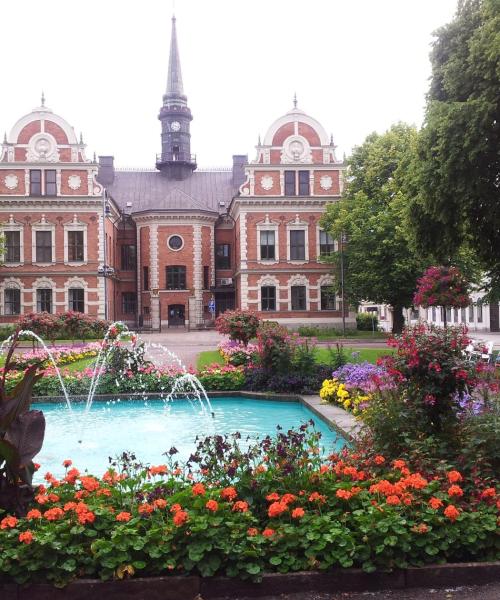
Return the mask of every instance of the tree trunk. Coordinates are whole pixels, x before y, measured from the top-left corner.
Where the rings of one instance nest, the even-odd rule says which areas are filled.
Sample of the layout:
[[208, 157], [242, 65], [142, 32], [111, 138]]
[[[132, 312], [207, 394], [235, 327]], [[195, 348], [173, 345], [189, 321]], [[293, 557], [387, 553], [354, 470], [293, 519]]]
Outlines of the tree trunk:
[[405, 321], [403, 313], [403, 306], [399, 305], [393, 305], [393, 318], [392, 333], [397, 334], [401, 333], [405, 324]]

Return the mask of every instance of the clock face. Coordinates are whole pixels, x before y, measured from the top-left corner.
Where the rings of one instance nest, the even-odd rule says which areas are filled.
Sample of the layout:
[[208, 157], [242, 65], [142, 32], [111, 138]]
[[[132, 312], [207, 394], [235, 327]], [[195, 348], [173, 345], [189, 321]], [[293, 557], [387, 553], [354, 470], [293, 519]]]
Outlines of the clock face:
[[180, 123], [176, 121], [173, 121], [171, 124], [171, 130], [176, 132], [180, 130]]

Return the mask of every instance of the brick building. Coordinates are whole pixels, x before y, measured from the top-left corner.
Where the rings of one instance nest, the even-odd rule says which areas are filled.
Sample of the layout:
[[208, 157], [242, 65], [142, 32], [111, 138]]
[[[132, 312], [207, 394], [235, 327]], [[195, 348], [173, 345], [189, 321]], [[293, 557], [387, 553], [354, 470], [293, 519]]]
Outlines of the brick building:
[[[156, 156], [156, 168], [139, 170], [115, 169], [113, 156], [100, 156], [98, 161], [86, 159], [84, 142], [67, 122], [43, 104], [17, 121], [0, 149], [0, 219], [7, 249], [0, 270], [0, 322], [13, 322], [24, 312], [38, 311], [61, 312], [70, 309], [146, 327], [188, 325], [196, 327], [210, 320], [209, 300], [215, 298], [217, 313], [232, 307], [249, 308], [268, 318], [294, 326], [305, 323], [338, 326], [342, 321], [342, 302], [331, 292], [331, 268], [319, 258], [336, 249], [337, 242], [319, 228], [319, 220], [327, 204], [341, 198], [344, 165], [335, 158], [335, 146], [320, 123], [295, 106], [274, 122], [259, 143], [255, 160], [235, 154], [231, 169], [199, 170], [191, 150], [190, 124], [192, 117], [183, 88], [174, 17], [172, 28], [167, 88], [158, 117], [161, 123], [161, 153]], [[344, 316], [348, 325], [355, 322], [346, 305]]]

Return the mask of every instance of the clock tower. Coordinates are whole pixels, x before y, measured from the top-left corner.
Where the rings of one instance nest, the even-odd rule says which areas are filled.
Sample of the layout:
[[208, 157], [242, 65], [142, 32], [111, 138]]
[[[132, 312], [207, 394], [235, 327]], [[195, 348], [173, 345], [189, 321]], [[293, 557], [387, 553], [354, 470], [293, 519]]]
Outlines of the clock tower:
[[186, 179], [196, 167], [196, 156], [191, 154], [190, 141], [190, 123], [192, 119], [192, 115], [187, 103], [187, 98], [183, 90], [182, 77], [176, 31], [176, 20], [174, 15], [172, 19], [172, 27], [167, 86], [166, 92], [163, 96], [163, 104], [158, 117], [161, 122], [162, 128], [161, 138], [162, 142], [162, 149], [161, 154], [157, 156], [156, 166], [167, 178], [179, 180]]

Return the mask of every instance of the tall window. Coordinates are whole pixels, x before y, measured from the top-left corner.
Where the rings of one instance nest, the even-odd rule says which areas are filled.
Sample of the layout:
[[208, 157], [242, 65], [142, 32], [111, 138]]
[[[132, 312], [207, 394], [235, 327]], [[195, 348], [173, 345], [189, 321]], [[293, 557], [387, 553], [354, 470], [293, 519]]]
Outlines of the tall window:
[[67, 231], [68, 255], [68, 262], [84, 262], [84, 231]]
[[166, 288], [170, 290], [186, 289], [186, 266], [166, 266]]
[[296, 181], [295, 171], [285, 171], [284, 173], [285, 195], [288, 196], [296, 195]]
[[319, 234], [320, 242], [320, 256], [327, 256], [331, 254], [335, 249], [335, 245], [333, 237], [327, 231], [320, 230]]
[[136, 265], [136, 246], [131, 244], [126, 244], [121, 246], [121, 270], [134, 270]]
[[321, 305], [320, 303], [321, 310], [336, 310], [336, 298], [335, 294], [333, 290], [330, 286], [321, 286], [320, 293], [320, 299]]
[[310, 193], [310, 186], [309, 184], [310, 180], [310, 176], [309, 171], [298, 171], [299, 181], [299, 196], [308, 196]]
[[204, 266], [203, 269], [203, 289], [208, 290], [210, 286], [209, 279], [209, 266]]
[[149, 291], [149, 267], [147, 266], [143, 266], [143, 290], [145, 291]]
[[52, 231], [36, 231], [36, 263], [48, 263], [52, 262]]
[[216, 244], [216, 257], [215, 255], [216, 262], [216, 269], [229, 269], [231, 265], [230, 254], [230, 244]]
[[291, 286], [291, 310], [306, 310], [306, 286]]
[[84, 288], [70, 288], [68, 291], [68, 309], [72, 311], [83, 313], [85, 312], [84, 293]]
[[137, 301], [135, 292], [122, 292], [122, 314], [135, 314], [136, 312]]
[[56, 171], [54, 170], [46, 170], [44, 174], [45, 176], [45, 195], [50, 196], [57, 196]]
[[305, 230], [290, 230], [290, 260], [305, 260]]
[[37, 289], [36, 293], [37, 301], [37, 312], [45, 312], [52, 313], [52, 289], [42, 288], [44, 289]]
[[30, 196], [41, 196], [42, 191], [41, 186], [41, 170], [30, 170]]
[[21, 307], [20, 298], [21, 294], [20, 289], [16, 288], [6, 288], [4, 296], [4, 315], [20, 315], [20, 305]]
[[482, 323], [483, 321], [483, 306], [481, 301], [478, 301], [476, 311], [477, 309], [477, 321], [478, 323]]
[[447, 307], [445, 308], [446, 314], [446, 321], [449, 323], [453, 322], [452, 321], [452, 311], [451, 307]]
[[432, 318], [432, 322], [435, 322], [436, 320], [436, 308], [434, 305], [431, 310]]
[[276, 286], [263, 286], [261, 289], [261, 311], [276, 311]]
[[462, 307], [461, 310], [461, 321], [462, 323], [466, 323], [466, 308]]
[[459, 322], [459, 310], [456, 306], [454, 309], [454, 322], [457, 323]]
[[475, 305], [471, 304], [469, 306], [469, 322], [473, 322], [474, 320], [474, 306]]
[[266, 230], [264, 231], [260, 231], [260, 256], [261, 260], [275, 260], [275, 231]]
[[20, 263], [20, 231], [6, 231], [4, 235], [5, 235], [5, 244], [6, 248], [5, 261], [7, 263]]

